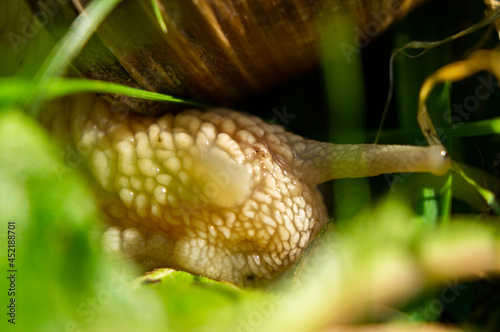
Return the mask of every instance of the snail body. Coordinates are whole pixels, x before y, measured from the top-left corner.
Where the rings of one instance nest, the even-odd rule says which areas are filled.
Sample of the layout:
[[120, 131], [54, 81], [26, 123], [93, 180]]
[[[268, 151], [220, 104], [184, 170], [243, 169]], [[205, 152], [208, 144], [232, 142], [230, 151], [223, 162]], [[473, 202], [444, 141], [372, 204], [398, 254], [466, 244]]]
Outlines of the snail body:
[[308, 140], [286, 131], [280, 126], [267, 123], [257, 117], [226, 109], [192, 110], [155, 117], [131, 114], [125, 117], [112, 109], [106, 99], [84, 94], [46, 112], [44, 122], [51, 124], [51, 130], [56, 133], [70, 133], [73, 144], [90, 169], [102, 208], [112, 226], [104, 235], [107, 248], [133, 257], [148, 269], [159, 267], [172, 267], [239, 285], [256, 285], [268, 282], [292, 266], [329, 219], [316, 184], [335, 178], [369, 176], [391, 172], [429, 172], [442, 175], [449, 167], [449, 160], [441, 147], [420, 147], [389, 145], [338, 145]]
[[188, 110], [176, 115], [167, 114], [158, 118], [133, 115], [120, 119], [120, 113], [113, 114], [105, 100], [96, 97], [91, 104], [84, 95], [85, 102], [76, 100], [55, 113], [55, 118], [51, 120], [53, 133], [60, 128], [70, 128], [75, 148], [85, 160], [95, 180], [99, 199], [112, 227], [105, 234], [106, 247], [135, 258], [148, 269], [159, 267], [172, 267], [240, 285], [259, 284], [271, 280], [294, 263], [328, 219], [321, 196], [315, 185], [300, 180], [301, 175], [293, 167], [294, 157], [293, 146], [305, 140], [288, 132], [279, 126], [267, 124], [259, 118], [224, 109], [206, 111]]

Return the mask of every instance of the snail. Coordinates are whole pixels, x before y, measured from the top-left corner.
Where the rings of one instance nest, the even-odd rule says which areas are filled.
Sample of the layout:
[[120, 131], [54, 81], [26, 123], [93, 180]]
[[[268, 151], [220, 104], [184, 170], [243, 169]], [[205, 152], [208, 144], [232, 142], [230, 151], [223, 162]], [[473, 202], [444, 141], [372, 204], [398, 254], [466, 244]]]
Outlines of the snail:
[[261, 284], [271, 280], [292, 266], [329, 219], [317, 184], [334, 178], [361, 177], [397, 172], [428, 172], [438, 175], [445, 173], [449, 166], [449, 159], [441, 146], [426, 147], [366, 144], [356, 145], [339, 145], [312, 141], [286, 131], [280, 126], [267, 123], [257, 117], [226, 109], [186, 110], [176, 115], [169, 113], [157, 118], [131, 114], [125, 118], [111, 109], [108, 102], [99, 97], [85, 96], [66, 101], [48, 122], [53, 132], [64, 132], [68, 128], [78, 152], [85, 160], [99, 188], [103, 208], [114, 225], [105, 234], [108, 248], [136, 258], [147, 268], [172, 267], [240, 285]]
[[[375, 144], [339, 145], [309, 140], [293, 134], [278, 125], [267, 123], [258, 117], [224, 108], [163, 112], [160, 104], [140, 101], [122, 96], [101, 96], [87, 94], [56, 101], [47, 106], [41, 120], [55, 135], [72, 144], [86, 164], [93, 179], [99, 202], [111, 226], [103, 236], [108, 249], [134, 258], [146, 268], [170, 267], [244, 286], [265, 284], [293, 266], [329, 219], [317, 184], [336, 178], [373, 176], [385, 173], [404, 172], [429, 172], [440, 176], [448, 170], [450, 159], [441, 145], [426, 147]], [[127, 83], [156, 91], [178, 94], [224, 105], [258, 89], [256, 81], [278, 74], [279, 79], [267, 80], [274, 83], [303, 71], [317, 62], [316, 50], [308, 48], [318, 44], [316, 33], [311, 30], [311, 22], [317, 22], [328, 6], [339, 5], [337, 1], [321, 1], [315, 6], [300, 6], [291, 0], [268, 4], [236, 1], [160, 2], [165, 24], [163, 28], [156, 23], [148, 25], [133, 37], [150, 35], [149, 41], [159, 42], [164, 55], [145, 42], [139, 47], [142, 58], [134, 54], [130, 43], [111, 39], [113, 30], [132, 14], [138, 15], [125, 30], [130, 32], [151, 12], [138, 2], [125, 1], [98, 31], [99, 38], [89, 41], [89, 50], [99, 50], [97, 56], [85, 51], [75, 63], [76, 71], [85, 76]], [[293, 52], [283, 51], [244, 62], [247, 56], [261, 47], [246, 41], [237, 42], [240, 34], [249, 35], [249, 40], [258, 40], [269, 27], [282, 30], [296, 21], [299, 28], [304, 28], [304, 36], [296, 27], [281, 43], [285, 45], [299, 36], [297, 49]], [[190, 23], [184, 18], [185, 13], [201, 16], [201, 28]], [[392, 2], [370, 1], [367, 9], [390, 6]], [[281, 13], [283, 22], [274, 23], [264, 18]], [[258, 22], [265, 25], [248, 32], [247, 22]], [[160, 42], [155, 36], [166, 29], [167, 42]], [[186, 59], [181, 59], [175, 51], [186, 46]], [[262, 51], [273, 49], [264, 39]], [[267, 72], [277, 62], [281, 64], [271, 74]], [[207, 38], [215, 39], [209, 50]], [[135, 111], [124, 115], [122, 109]], [[98, 48], [103, 41], [107, 48]], [[236, 53], [242, 48], [247, 54]], [[302, 64], [294, 69], [293, 63]], [[81, 12], [84, 6], [76, 5]]]

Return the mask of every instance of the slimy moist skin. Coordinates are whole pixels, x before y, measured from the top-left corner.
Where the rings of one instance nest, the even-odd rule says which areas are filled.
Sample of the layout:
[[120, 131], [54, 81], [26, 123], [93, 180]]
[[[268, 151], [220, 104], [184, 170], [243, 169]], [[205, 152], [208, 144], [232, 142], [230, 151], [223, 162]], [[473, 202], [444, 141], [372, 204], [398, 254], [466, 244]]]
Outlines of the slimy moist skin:
[[134, 258], [148, 269], [159, 267], [171, 267], [243, 286], [265, 284], [291, 267], [301, 256], [304, 250], [329, 219], [316, 184], [336, 178], [362, 177], [395, 172], [429, 172], [442, 175], [449, 168], [449, 158], [441, 146], [421, 147], [390, 145], [339, 145], [312, 141], [286, 131], [280, 126], [269, 124], [257, 117], [227, 109], [193, 110], [153, 117], [115, 112], [106, 99], [92, 95], [81, 95], [54, 104], [45, 112], [43, 121], [49, 125], [51, 131], [68, 139], [84, 160], [92, 176], [99, 202], [111, 226], [103, 237], [108, 248]]

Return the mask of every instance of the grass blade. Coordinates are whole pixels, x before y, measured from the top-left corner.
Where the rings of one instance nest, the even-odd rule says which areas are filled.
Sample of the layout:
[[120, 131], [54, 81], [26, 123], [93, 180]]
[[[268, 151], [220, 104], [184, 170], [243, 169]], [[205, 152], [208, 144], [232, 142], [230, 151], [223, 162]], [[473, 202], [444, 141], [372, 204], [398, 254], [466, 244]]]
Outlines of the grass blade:
[[91, 2], [72, 24], [68, 32], [58, 43], [43, 64], [33, 83], [33, 89], [25, 100], [24, 105], [26, 109], [30, 110], [30, 113], [35, 114], [38, 108], [45, 98], [44, 88], [47, 83], [55, 77], [63, 75], [73, 59], [79, 54], [91, 36], [102, 22], [113, 9], [118, 5], [121, 0], [110, 0], [104, 1], [96, 0]]

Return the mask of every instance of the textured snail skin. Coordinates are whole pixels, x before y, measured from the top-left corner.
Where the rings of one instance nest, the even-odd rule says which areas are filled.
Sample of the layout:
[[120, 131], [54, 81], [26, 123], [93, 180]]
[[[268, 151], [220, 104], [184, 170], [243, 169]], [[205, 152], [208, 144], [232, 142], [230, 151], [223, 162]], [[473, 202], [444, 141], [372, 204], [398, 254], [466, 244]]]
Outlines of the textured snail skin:
[[439, 147], [424, 148], [420, 147], [367, 145], [337, 145], [312, 141], [285, 131], [281, 126], [268, 124], [256, 117], [225, 109], [217, 109], [206, 111], [188, 110], [176, 115], [168, 114], [156, 118], [117, 112], [103, 98], [85, 95], [56, 104], [45, 115], [44, 122], [50, 124], [51, 131], [70, 139], [88, 166], [95, 180], [100, 203], [112, 226], [104, 236], [108, 249], [133, 257], [147, 268], [171, 267], [239, 285], [258, 285], [268, 282], [292, 266], [328, 220], [326, 210], [315, 184], [334, 178], [367, 176], [396, 171], [427, 171], [438, 173], [446, 171], [449, 162]]

